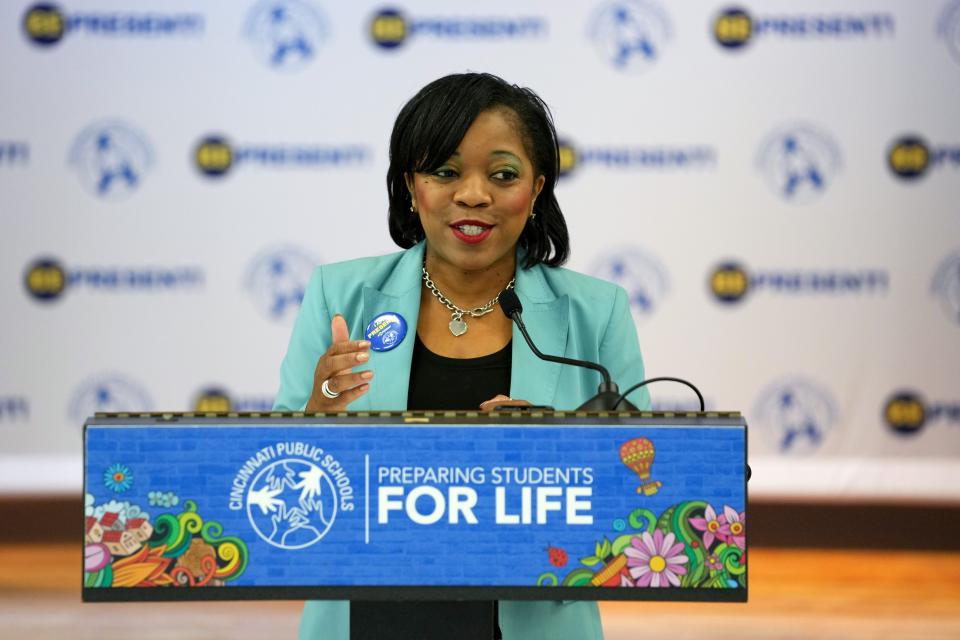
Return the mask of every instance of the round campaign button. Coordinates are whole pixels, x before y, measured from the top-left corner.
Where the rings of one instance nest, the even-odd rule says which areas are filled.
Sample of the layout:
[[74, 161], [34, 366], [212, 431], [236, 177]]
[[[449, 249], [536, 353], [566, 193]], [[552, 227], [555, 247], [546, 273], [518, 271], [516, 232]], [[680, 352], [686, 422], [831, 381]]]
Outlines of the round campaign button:
[[382, 352], [391, 350], [400, 344], [406, 336], [407, 330], [407, 324], [404, 318], [398, 314], [390, 312], [377, 315], [368, 325], [365, 331], [365, 338], [371, 342], [371, 350]]

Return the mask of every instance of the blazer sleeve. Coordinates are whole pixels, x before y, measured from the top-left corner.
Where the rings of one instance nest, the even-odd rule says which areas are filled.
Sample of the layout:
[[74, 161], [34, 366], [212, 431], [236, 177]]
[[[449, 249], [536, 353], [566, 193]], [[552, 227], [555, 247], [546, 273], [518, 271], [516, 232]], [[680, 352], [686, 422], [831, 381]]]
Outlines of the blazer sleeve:
[[293, 329], [286, 354], [282, 362], [280, 373], [280, 385], [273, 408], [279, 411], [302, 411], [306, 406], [312, 392], [314, 373], [318, 359], [328, 348], [331, 341], [331, 317], [324, 295], [322, 267], [316, 267], [307, 286]]
[[[644, 379], [645, 371], [635, 324], [632, 316], [626, 291], [617, 286], [612, 311], [600, 344], [600, 362], [609, 369], [613, 379], [618, 385], [621, 393]], [[647, 386], [628, 394], [628, 398], [639, 410], [649, 410], [652, 406]]]

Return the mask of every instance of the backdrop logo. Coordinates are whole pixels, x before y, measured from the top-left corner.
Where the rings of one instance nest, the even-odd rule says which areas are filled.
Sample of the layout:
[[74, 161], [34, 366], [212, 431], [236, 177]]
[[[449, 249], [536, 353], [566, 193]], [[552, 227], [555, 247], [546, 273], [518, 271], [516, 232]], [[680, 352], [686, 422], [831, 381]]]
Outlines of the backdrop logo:
[[937, 23], [937, 35], [944, 40], [952, 57], [956, 62], [960, 63], [960, 0], [954, 0], [945, 6], [941, 14]]
[[709, 273], [708, 287], [713, 296], [721, 303], [732, 304], [743, 301], [748, 293], [769, 292], [773, 294], [794, 296], [829, 295], [865, 295], [886, 293], [889, 287], [889, 272], [880, 269], [843, 270], [770, 269], [749, 270], [738, 261], [723, 261]]
[[889, 428], [899, 435], [910, 436], [918, 434], [921, 430], [934, 423], [946, 421], [956, 426], [960, 425], [960, 402], [928, 402], [917, 392], [910, 390], [901, 390], [892, 394], [886, 402], [883, 408], [883, 417]]
[[8, 422], [20, 420], [28, 420], [30, 416], [30, 404], [28, 398], [24, 396], [14, 396], [16, 395], [6, 396], [0, 395], [0, 422]]
[[370, 20], [369, 33], [374, 44], [385, 49], [397, 49], [413, 38], [431, 38], [444, 41], [463, 40], [490, 40], [497, 41], [541, 37], [547, 33], [547, 22], [545, 18], [537, 16], [517, 17], [478, 17], [456, 16], [423, 18], [419, 17], [410, 18], [397, 8], [384, 8], [374, 14]]
[[251, 456], [234, 477], [231, 487], [228, 506], [233, 511], [245, 510], [252, 527], [259, 537], [272, 546], [287, 550], [301, 549], [314, 545], [327, 535], [340, 511], [354, 511], [353, 489], [345, 470], [335, 457], [315, 445], [302, 442], [281, 442], [261, 449]]
[[122, 200], [134, 192], [140, 185], [147, 171], [154, 163], [154, 156], [147, 138], [133, 127], [117, 121], [103, 121], [88, 126], [76, 136], [69, 154], [69, 162], [78, 175], [85, 188], [96, 196], [108, 200]]
[[567, 140], [559, 140], [558, 145], [559, 175], [563, 176], [568, 174], [575, 169], [578, 161], [576, 149]]
[[960, 167], [960, 145], [931, 145], [919, 135], [912, 134], [899, 137], [891, 144], [887, 153], [887, 165], [897, 177], [909, 181], [915, 180], [925, 175], [928, 171], [941, 168], [945, 166]]
[[268, 318], [277, 322], [291, 322], [296, 316], [314, 268], [319, 263], [310, 254], [296, 247], [279, 247], [265, 250], [251, 261], [244, 280], [244, 287], [253, 299], [258, 309]]
[[789, 203], [807, 203], [816, 199], [826, 191], [841, 167], [841, 156], [839, 147], [830, 135], [807, 124], [785, 126], [770, 133], [761, 143], [757, 156], [756, 165], [771, 190]]
[[817, 450], [834, 429], [838, 416], [837, 405], [831, 393], [825, 388], [813, 381], [802, 377], [790, 377], [775, 382], [764, 389], [759, 396], [754, 408], [751, 424], [755, 424], [773, 446], [782, 454], [808, 454]]
[[612, 170], [678, 171], [715, 168], [717, 161], [715, 148], [705, 145], [678, 146], [666, 145], [637, 146], [627, 145], [603, 146], [575, 146], [570, 140], [560, 140], [559, 145], [560, 176], [570, 175], [577, 169], [583, 166], [598, 166]]
[[107, 268], [89, 267], [66, 268], [57, 258], [42, 257], [29, 264], [24, 273], [24, 283], [27, 293], [37, 301], [48, 302], [58, 299], [68, 289], [82, 288], [105, 293], [123, 293], [143, 291], [163, 291], [203, 287], [205, 274], [199, 267], [176, 267], [172, 268], [138, 267]]
[[866, 13], [859, 15], [828, 14], [764, 15], [753, 17], [745, 8], [731, 7], [720, 12], [714, 20], [713, 33], [718, 44], [727, 49], [739, 49], [755, 39], [776, 38], [796, 41], [814, 39], [856, 39], [893, 36], [895, 32], [895, 17], [888, 13]]
[[56, 5], [48, 3], [37, 3], [28, 8], [23, 17], [22, 24], [23, 30], [28, 39], [39, 46], [51, 46], [58, 43], [68, 34], [83, 33], [90, 36], [107, 38], [130, 37], [156, 38], [174, 36], [200, 36], [204, 30], [204, 18], [201, 14], [175, 13], [163, 13], [153, 10], [136, 13], [108, 12], [66, 12]]
[[41, 258], [29, 265], [25, 272], [24, 282], [27, 292], [39, 301], [52, 301], [61, 295], [67, 286], [67, 273], [57, 259], [47, 258]]
[[220, 386], [209, 386], [201, 390], [196, 396], [193, 402], [192, 410], [199, 413], [257, 412], [268, 412], [272, 410], [274, 401], [272, 397], [262, 396], [243, 396], [230, 394], [226, 389]]
[[603, 4], [592, 15], [588, 29], [588, 35], [599, 55], [617, 70], [632, 73], [642, 72], [653, 66], [661, 55], [666, 44], [672, 37], [672, 25], [668, 14], [657, 4], [649, 0], [619, 0]]
[[373, 16], [370, 25], [370, 34], [375, 44], [388, 49], [396, 48], [402, 45], [408, 36], [407, 21], [401, 12], [395, 9], [383, 9]]
[[709, 287], [718, 300], [725, 303], [737, 302], [747, 294], [750, 284], [750, 276], [744, 267], [734, 262], [725, 262], [714, 269], [710, 276]]
[[271, 68], [289, 71], [301, 69], [309, 64], [315, 56], [320, 45], [326, 40], [328, 30], [326, 21], [319, 9], [299, 0], [263, 0], [252, 7], [248, 14], [244, 32], [245, 36], [254, 46], [260, 58]]
[[595, 276], [618, 284], [626, 290], [634, 317], [638, 320], [647, 318], [655, 312], [668, 291], [669, 283], [666, 270], [660, 261], [641, 249], [632, 247], [611, 250], [595, 261], [590, 273]]
[[953, 321], [960, 324], [960, 249], [953, 252], [943, 259], [937, 268], [931, 282], [931, 292], [940, 300], [944, 313]]
[[74, 392], [69, 403], [69, 415], [71, 420], [78, 424], [98, 412], [142, 412], [150, 410], [152, 403], [144, 386], [129, 376], [117, 374], [104, 374], [90, 377], [79, 385]]
[[306, 169], [322, 169], [358, 166], [367, 163], [373, 155], [368, 146], [355, 144], [333, 145], [299, 144], [231, 144], [224, 135], [210, 135], [201, 139], [195, 148], [193, 158], [196, 168], [201, 174], [213, 178], [223, 177], [233, 169], [249, 166], [271, 169], [301, 168]]
[[227, 173], [233, 164], [233, 151], [225, 138], [218, 136], [208, 136], [200, 141], [196, 147], [194, 154], [194, 161], [199, 171], [205, 175], [213, 177], [218, 177]]
[[66, 22], [64, 14], [55, 4], [36, 4], [27, 10], [23, 18], [23, 28], [25, 33], [34, 43], [44, 46], [55, 44], [61, 40], [66, 30]]
[[720, 45], [729, 48], [738, 48], [747, 44], [753, 32], [752, 20], [745, 10], [738, 8], [731, 8], [720, 13], [714, 21], [714, 36]]
[[0, 168], [8, 166], [24, 166], [29, 163], [30, 151], [29, 145], [25, 142], [15, 141], [0, 140]]

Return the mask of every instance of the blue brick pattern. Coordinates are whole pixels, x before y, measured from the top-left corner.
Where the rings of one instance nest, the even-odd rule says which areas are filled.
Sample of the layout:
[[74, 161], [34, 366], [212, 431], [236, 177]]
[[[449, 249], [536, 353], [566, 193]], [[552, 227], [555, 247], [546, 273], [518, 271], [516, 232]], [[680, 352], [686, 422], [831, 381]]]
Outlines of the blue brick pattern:
[[[163, 512], [179, 513], [186, 499], [195, 501], [202, 519], [222, 523], [224, 535], [241, 537], [248, 545], [250, 565], [233, 584], [251, 586], [362, 586], [391, 585], [532, 586], [540, 574], [551, 569], [546, 550], [550, 546], [568, 550], [572, 570], [579, 557], [591, 555], [596, 541], [617, 535], [613, 521], [623, 519], [640, 506], [659, 514], [672, 505], [689, 500], [705, 500], [719, 511], [728, 504], [740, 512], [746, 510], [743, 477], [746, 432], [744, 427], [611, 426], [607, 427], [566, 426], [454, 427], [426, 426], [206, 426], [146, 427], [88, 426], [86, 434], [86, 490], [100, 504], [117, 498], [140, 506], [154, 520]], [[343, 465], [353, 486], [355, 511], [340, 511], [328, 534], [316, 544], [300, 550], [283, 550], [267, 544], [254, 532], [245, 511], [228, 508], [232, 480], [251, 455], [266, 446], [298, 441], [321, 447]], [[476, 525], [438, 523], [426, 526], [409, 522], [402, 512], [392, 512], [389, 525], [377, 525], [377, 471], [380, 466], [484, 467], [487, 483], [475, 487], [479, 495]], [[555, 516], [547, 525], [506, 526], [494, 524], [494, 488], [490, 469], [497, 467], [590, 467], [593, 471], [592, 526], [568, 526]], [[620, 461], [619, 445], [636, 437], [648, 437], [657, 448], [650, 476], [664, 484], [652, 498], [637, 493], [639, 478]], [[103, 471], [115, 462], [129, 466], [135, 480], [131, 490], [119, 495], [104, 487]], [[364, 458], [370, 458], [370, 543], [364, 543]], [[177, 508], [149, 507], [148, 492], [174, 492], [181, 498]], [[517, 485], [507, 487], [514, 513], [519, 502]]]

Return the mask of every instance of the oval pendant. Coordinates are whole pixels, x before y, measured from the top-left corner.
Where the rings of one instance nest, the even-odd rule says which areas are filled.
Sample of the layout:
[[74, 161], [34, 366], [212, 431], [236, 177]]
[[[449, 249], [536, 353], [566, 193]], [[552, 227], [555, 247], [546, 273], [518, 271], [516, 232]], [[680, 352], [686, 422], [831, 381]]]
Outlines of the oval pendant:
[[453, 318], [449, 323], [448, 327], [450, 331], [454, 336], [458, 337], [464, 334], [467, 330], [467, 323], [460, 318]]

